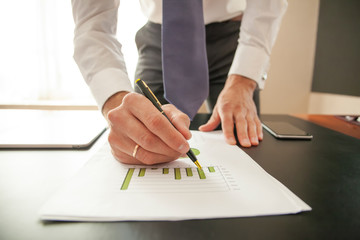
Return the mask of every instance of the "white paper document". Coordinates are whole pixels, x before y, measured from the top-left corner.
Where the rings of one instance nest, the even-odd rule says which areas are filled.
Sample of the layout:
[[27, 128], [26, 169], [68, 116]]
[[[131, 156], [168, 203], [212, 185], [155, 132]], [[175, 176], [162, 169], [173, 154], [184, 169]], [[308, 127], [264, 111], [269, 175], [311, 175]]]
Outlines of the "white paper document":
[[283, 185], [265, 171], [252, 159], [238, 147], [226, 144], [220, 131], [207, 133], [192, 131], [193, 136], [189, 143], [204, 170], [200, 172], [189, 158], [182, 158], [170, 163], [151, 166], [121, 164], [112, 157], [109, 145], [105, 144], [87, 163], [74, 178], [70, 181], [51, 198], [40, 211], [40, 219], [46, 220], [99, 221], [154, 220], [177, 220], [240, 217], [267, 215], [293, 214], [303, 211], [311, 211], [310, 207]]

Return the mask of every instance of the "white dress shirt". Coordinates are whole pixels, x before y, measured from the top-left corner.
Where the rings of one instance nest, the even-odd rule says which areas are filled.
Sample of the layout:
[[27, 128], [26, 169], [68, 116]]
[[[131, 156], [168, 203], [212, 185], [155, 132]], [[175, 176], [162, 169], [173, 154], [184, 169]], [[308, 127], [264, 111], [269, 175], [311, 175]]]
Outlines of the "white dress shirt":
[[[120, 0], [72, 0], [73, 14], [75, 24], [74, 49], [74, 57], [85, 80], [89, 86], [97, 102], [100, 109], [108, 98], [119, 91], [134, 91], [127, 73], [123, 55], [121, 51], [121, 45], [116, 38], [117, 16]], [[263, 89], [269, 65], [271, 50], [275, 42], [280, 26], [281, 20], [287, 8], [287, 0], [203, 0], [204, 14], [204, 20], [205, 24], [224, 21], [243, 14], [238, 45], [229, 74], [238, 74], [247, 77], [256, 81], [260, 89]], [[156, 23], [161, 23], [162, 17], [162, 0], [140, 0], [142, 11], [149, 20]]]

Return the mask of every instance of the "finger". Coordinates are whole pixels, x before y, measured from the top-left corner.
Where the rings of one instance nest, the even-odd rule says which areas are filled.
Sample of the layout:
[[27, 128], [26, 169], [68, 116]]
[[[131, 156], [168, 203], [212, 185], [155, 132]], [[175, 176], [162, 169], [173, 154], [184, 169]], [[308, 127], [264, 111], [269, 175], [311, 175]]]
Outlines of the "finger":
[[180, 133], [188, 140], [191, 138], [191, 133], [189, 129], [190, 123], [190, 118], [184, 113], [177, 109], [174, 105], [170, 104], [165, 104], [167, 105], [163, 105], [164, 112], [165, 112], [171, 122]]
[[135, 159], [128, 155], [122, 152], [114, 151], [114, 149], [111, 149], [112, 154], [116, 160], [124, 164], [133, 164], [138, 165], [143, 163], [136, 159]]
[[205, 132], [214, 130], [217, 126], [218, 127], [221, 121], [220, 115], [219, 115], [216, 107], [215, 107], [213, 112], [210, 118], [207, 123], [200, 126], [199, 129], [200, 131], [204, 131]]
[[151, 165], [169, 162], [178, 159], [181, 155], [181, 153], [176, 153], [178, 154], [174, 157], [171, 157], [167, 155], [164, 155], [155, 153], [148, 151], [140, 146], [139, 146], [136, 153], [137, 154], [132, 157], [135, 158], [142, 163], [146, 165]]
[[247, 118], [248, 130], [248, 134], [250, 141], [251, 145], [257, 146], [259, 143], [257, 132], [257, 127], [255, 121], [256, 120], [251, 117], [249, 117]]
[[[138, 99], [132, 98], [127, 98], [128, 94], [123, 101], [124, 105], [129, 106], [134, 106], [136, 103], [139, 107], [134, 107], [128, 108], [136, 118], [145, 125], [145, 127], [155, 135], [159, 137], [162, 141], [177, 152], [186, 153], [190, 148], [184, 136], [177, 130], [172, 125], [155, 107], [150, 101], [143, 96], [139, 95]], [[141, 101], [141, 106], [137, 103]]]
[[[159, 138], [146, 128], [137, 118], [131, 117], [131, 115], [126, 115], [129, 116], [125, 119], [124, 117], [119, 120], [118, 125], [112, 126], [109, 135], [108, 139], [113, 148], [116, 148], [118, 151], [123, 152], [131, 156], [132, 154], [133, 148], [137, 143], [143, 148], [151, 152], [159, 154], [168, 156], [173, 159], [175, 159], [179, 156], [179, 152], [175, 151], [166, 144]], [[122, 131], [126, 128], [126, 132]]]
[[[114, 157], [119, 161], [123, 163], [132, 164], [143, 164], [150, 165], [167, 162], [177, 159], [182, 155], [176, 152], [173, 156], [171, 156], [155, 153], [147, 150], [143, 148], [139, 145], [132, 141], [131, 139], [123, 140], [120, 138], [115, 138], [114, 140], [113, 134], [109, 134], [109, 141]], [[124, 142], [127, 144], [118, 144], [119, 142], [124, 143]]]
[[111, 129], [108, 136], [108, 141], [110, 145], [113, 156], [120, 162], [128, 164], [141, 164], [141, 162], [136, 159], [132, 157], [131, 151], [130, 149], [135, 145], [136, 145], [132, 140], [124, 136], [118, 135], [113, 131]]
[[251, 144], [248, 135], [248, 124], [243, 115], [237, 115], [236, 120], [236, 130], [238, 139], [241, 146], [246, 147], [251, 147]]
[[262, 141], [263, 139], [263, 130], [261, 122], [258, 117], [257, 115], [255, 120], [257, 128], [257, 133], [259, 141]]
[[220, 116], [222, 125], [222, 129], [225, 137], [226, 142], [231, 145], [236, 145], [236, 140], [234, 134], [234, 123], [233, 116], [231, 111], [223, 112], [224, 111], [220, 112]]
[[164, 142], [157, 136], [148, 129], [142, 124], [137, 124], [137, 126], [131, 126], [127, 129], [129, 129], [128, 135], [130, 139], [141, 146], [141, 147], [150, 152], [168, 156], [174, 158], [176, 158], [181, 152], [173, 149], [167, 144]]
[[174, 160], [166, 156], [157, 154], [154, 154], [143, 149], [139, 146], [135, 158], [133, 156], [129, 156], [128, 154], [121, 152], [112, 151], [112, 153], [116, 160], [117, 160], [122, 163], [127, 164], [140, 164], [151, 165], [169, 162]]

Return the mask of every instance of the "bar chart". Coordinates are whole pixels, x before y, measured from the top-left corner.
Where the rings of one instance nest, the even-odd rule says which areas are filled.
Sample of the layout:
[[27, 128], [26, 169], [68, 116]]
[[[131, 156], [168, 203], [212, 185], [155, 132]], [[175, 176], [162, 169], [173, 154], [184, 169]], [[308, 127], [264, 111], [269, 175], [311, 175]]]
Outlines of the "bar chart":
[[207, 192], [222, 191], [239, 190], [239, 186], [231, 176], [231, 174], [224, 168], [220, 166], [207, 166], [200, 170], [198, 168], [190, 167], [176, 167], [150, 168], [138, 167], [128, 168], [126, 175], [121, 185], [120, 190], [126, 192]]

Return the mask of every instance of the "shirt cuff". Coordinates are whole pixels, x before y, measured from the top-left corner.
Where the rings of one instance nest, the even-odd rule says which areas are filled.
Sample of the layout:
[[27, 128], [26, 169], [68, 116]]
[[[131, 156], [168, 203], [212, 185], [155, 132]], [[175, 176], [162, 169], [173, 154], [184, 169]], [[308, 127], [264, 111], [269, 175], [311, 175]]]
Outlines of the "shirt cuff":
[[134, 91], [127, 74], [119, 69], [109, 68], [96, 73], [89, 84], [92, 93], [97, 103], [100, 110], [101, 110], [103, 106], [107, 99], [116, 93], [122, 91], [127, 91], [132, 92]]
[[245, 77], [249, 78], [257, 82], [259, 89], [264, 89], [265, 81], [267, 77], [267, 72], [269, 68], [269, 64], [270, 58], [266, 52], [261, 49], [255, 47], [249, 46], [239, 45], [235, 53], [233, 62], [229, 71], [229, 75], [234, 74], [241, 75]]

